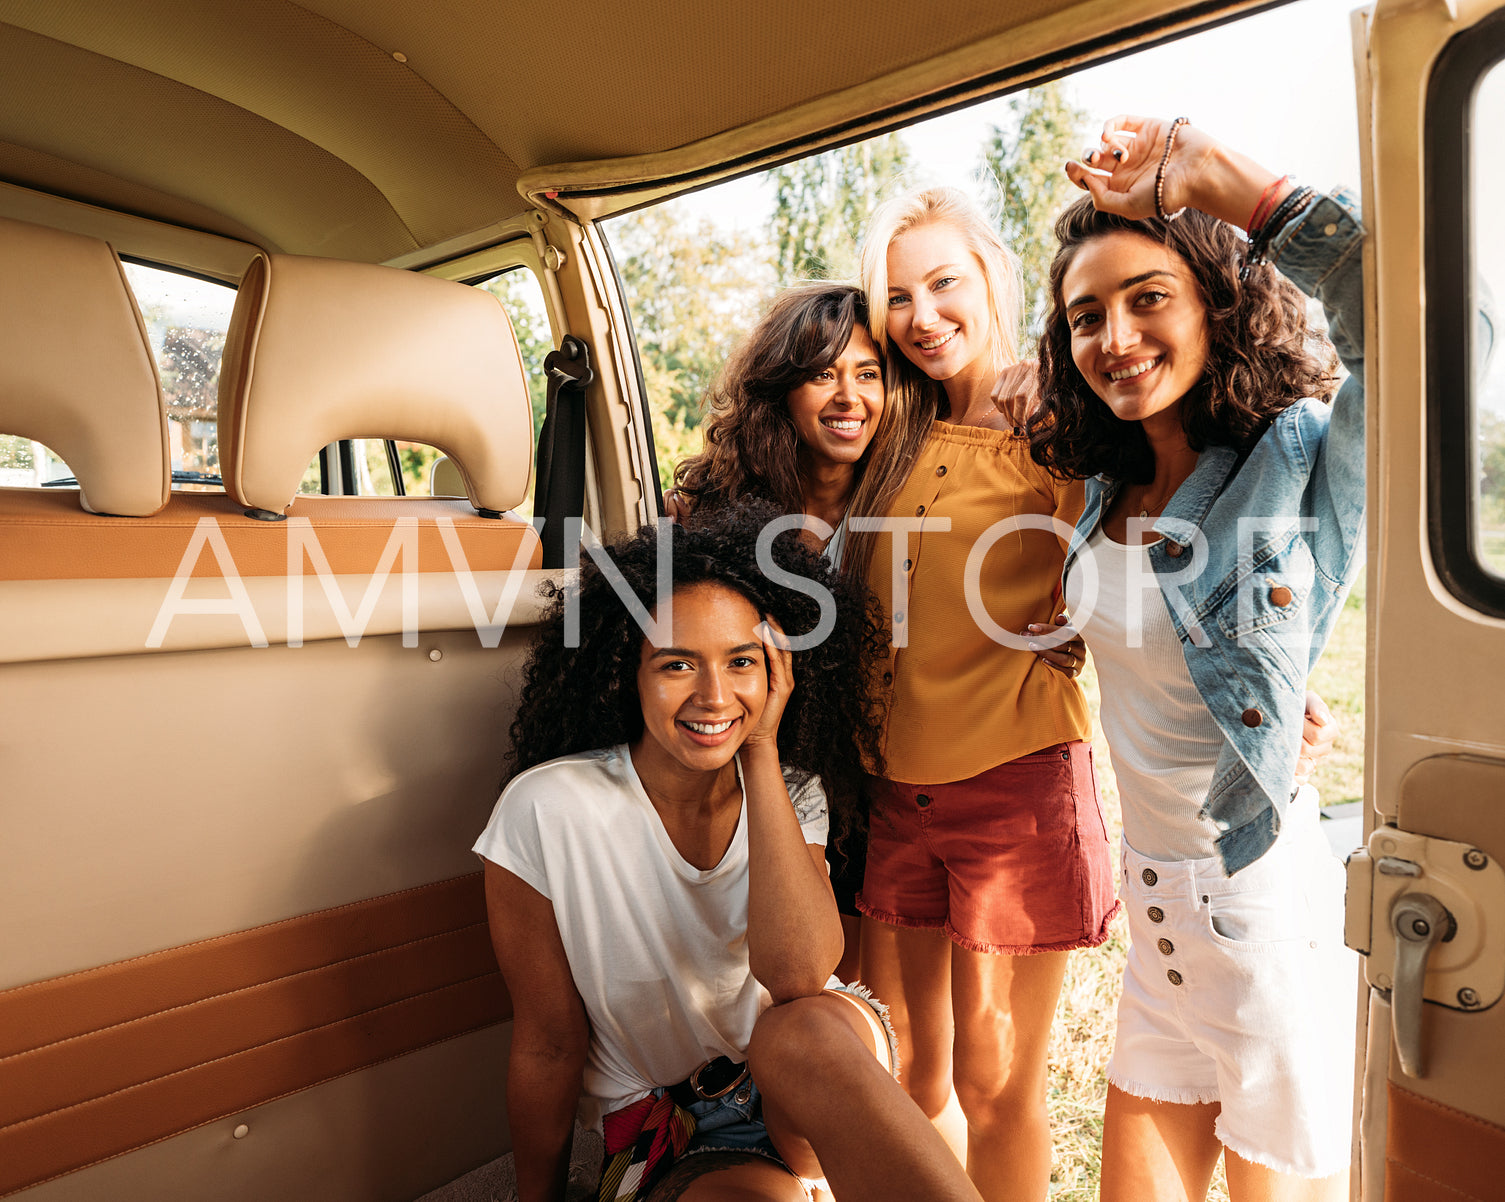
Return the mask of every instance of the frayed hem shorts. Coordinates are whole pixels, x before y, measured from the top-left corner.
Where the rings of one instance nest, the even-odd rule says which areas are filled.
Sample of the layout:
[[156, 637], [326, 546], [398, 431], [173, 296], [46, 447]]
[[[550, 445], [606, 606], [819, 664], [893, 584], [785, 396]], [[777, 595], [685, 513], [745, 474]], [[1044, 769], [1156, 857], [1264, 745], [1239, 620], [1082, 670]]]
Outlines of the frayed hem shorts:
[[909, 784], [869, 777], [870, 819], [866, 872], [857, 902], [863, 915], [902, 928], [942, 928], [954, 944], [975, 952], [1019, 955], [1096, 946], [1104, 942], [1119, 905], [1113, 894], [1112, 865], [1090, 743], [1075, 741], [1052, 746], [994, 767], [966, 780], [939, 784]]
[[1123, 843], [1121, 890], [1131, 941], [1108, 1080], [1117, 1088], [1134, 1096], [1174, 1103], [1221, 1103], [1215, 1131], [1222, 1144], [1246, 1159], [1287, 1174], [1322, 1178], [1349, 1166], [1355, 1050], [1357, 959], [1342, 943], [1345, 875], [1320, 829], [1315, 790], [1304, 786], [1287, 811], [1274, 846], [1257, 862], [1228, 878], [1218, 858], [1171, 862], [1150, 860]]

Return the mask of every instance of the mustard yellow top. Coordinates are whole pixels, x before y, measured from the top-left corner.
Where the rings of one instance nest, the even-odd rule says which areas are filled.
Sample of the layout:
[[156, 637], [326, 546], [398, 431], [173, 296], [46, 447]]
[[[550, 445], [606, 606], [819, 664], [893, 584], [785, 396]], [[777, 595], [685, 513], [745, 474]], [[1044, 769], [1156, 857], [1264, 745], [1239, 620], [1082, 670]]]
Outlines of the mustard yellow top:
[[[888, 709], [883, 742], [887, 777], [905, 783], [945, 783], [967, 779], [1002, 763], [1063, 741], [1091, 738], [1090, 718], [1080, 686], [1027, 651], [1002, 645], [985, 631], [987, 621], [1016, 636], [1031, 622], [1049, 623], [1060, 610], [1056, 594], [1067, 541], [1083, 506], [1083, 484], [1057, 480], [1030, 458], [1028, 439], [1011, 433], [936, 421], [893, 505], [890, 516], [919, 523], [917, 533], [878, 533], [867, 581], [892, 624], [892, 641], [878, 670]], [[1045, 529], [1002, 528], [984, 553], [985, 532], [1002, 520], [1024, 516]], [[983, 623], [969, 610], [965, 580], [970, 573]], [[967, 569], [976, 547], [981, 560]], [[907, 537], [907, 550], [894, 544]]]

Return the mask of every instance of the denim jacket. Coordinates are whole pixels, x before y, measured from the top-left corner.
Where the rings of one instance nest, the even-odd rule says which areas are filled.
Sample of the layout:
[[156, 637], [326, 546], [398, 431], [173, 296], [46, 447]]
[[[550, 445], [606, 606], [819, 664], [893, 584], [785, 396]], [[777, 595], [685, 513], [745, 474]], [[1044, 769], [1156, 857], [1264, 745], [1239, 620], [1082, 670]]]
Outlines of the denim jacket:
[[[1272, 257], [1287, 278], [1324, 304], [1330, 339], [1349, 373], [1331, 406], [1308, 398], [1281, 412], [1241, 464], [1233, 448], [1208, 447], [1153, 526], [1164, 539], [1148, 552], [1195, 686], [1225, 737], [1201, 816], [1216, 824], [1218, 852], [1230, 876], [1255, 861], [1272, 845], [1293, 794], [1308, 678], [1363, 560], [1365, 521], [1365, 425], [1362, 248], [1364, 233], [1355, 197], [1342, 190], [1314, 202], [1276, 234]], [[1064, 570], [1068, 572], [1118, 491], [1119, 484], [1100, 477], [1086, 481], [1086, 505], [1070, 544]]]

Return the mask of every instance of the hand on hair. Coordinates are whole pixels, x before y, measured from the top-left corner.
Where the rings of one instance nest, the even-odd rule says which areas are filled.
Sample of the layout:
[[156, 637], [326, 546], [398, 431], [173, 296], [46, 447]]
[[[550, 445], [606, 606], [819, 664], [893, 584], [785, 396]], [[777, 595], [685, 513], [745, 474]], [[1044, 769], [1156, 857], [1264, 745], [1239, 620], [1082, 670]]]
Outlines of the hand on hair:
[[1000, 374], [991, 391], [991, 399], [1008, 424], [1020, 433], [1023, 427], [1039, 406], [1040, 398], [1038, 383], [1038, 361], [1030, 359], [1009, 366]]
[[[1191, 207], [1245, 229], [1263, 196], [1273, 186], [1284, 187], [1271, 172], [1245, 156], [1231, 150], [1191, 124], [1182, 122], [1170, 141], [1173, 123], [1162, 119], [1120, 114], [1105, 122], [1099, 146], [1089, 147], [1080, 161], [1069, 161], [1064, 168], [1069, 180], [1090, 194], [1097, 209], [1137, 220], [1163, 215], [1176, 215], [1182, 208]], [[1156, 181], [1164, 159], [1163, 181], [1157, 209]]]
[[664, 513], [670, 522], [677, 525], [682, 523], [689, 517], [692, 507], [692, 500], [678, 488], [671, 488], [664, 495]]
[[743, 747], [750, 748], [762, 745], [776, 746], [778, 728], [786, 705], [793, 690], [792, 654], [788, 640], [777, 620], [770, 613], [757, 629], [763, 641], [768, 669], [768, 691], [764, 710], [757, 724], [744, 741]]

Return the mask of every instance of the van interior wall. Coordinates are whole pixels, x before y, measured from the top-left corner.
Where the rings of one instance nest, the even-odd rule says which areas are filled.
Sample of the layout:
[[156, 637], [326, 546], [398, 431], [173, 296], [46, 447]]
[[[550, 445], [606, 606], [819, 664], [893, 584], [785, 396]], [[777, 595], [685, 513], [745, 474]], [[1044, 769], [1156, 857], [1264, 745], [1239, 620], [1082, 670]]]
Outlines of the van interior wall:
[[[0, 1166], [0, 1195], [129, 1198], [122, 1166], [138, 1160], [154, 1197], [185, 1172], [199, 1183], [178, 1196], [411, 1198], [504, 1151], [502, 1029], [511, 1009], [489, 948], [478, 865], [469, 848], [497, 797], [528, 629], [512, 628], [489, 650], [472, 629], [424, 634], [414, 648], [396, 634], [317, 642], [8, 663], [1, 692], [0, 909], [7, 917], [0, 987]], [[386, 1180], [328, 1191], [330, 1180], [375, 1174], [380, 1163]]]

